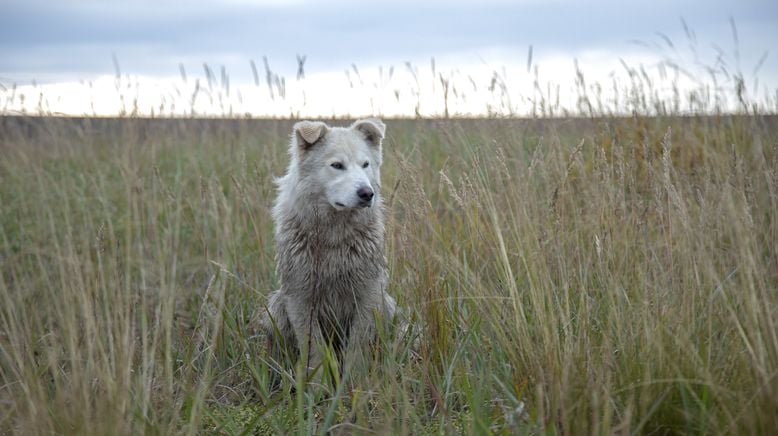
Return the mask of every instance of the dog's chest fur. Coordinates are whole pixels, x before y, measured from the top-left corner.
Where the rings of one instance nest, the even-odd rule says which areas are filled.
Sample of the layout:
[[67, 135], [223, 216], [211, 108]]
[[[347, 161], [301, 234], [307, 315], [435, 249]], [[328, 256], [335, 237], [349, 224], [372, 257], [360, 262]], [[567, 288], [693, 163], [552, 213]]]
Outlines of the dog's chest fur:
[[379, 211], [366, 209], [351, 213], [329, 213], [314, 215], [292, 214], [281, 223], [277, 235], [277, 264], [282, 292], [302, 305], [296, 310], [310, 310], [318, 320], [324, 334], [330, 336], [334, 333], [348, 334], [348, 328], [356, 308], [369, 306], [364, 300], [381, 294], [386, 283], [386, 264], [383, 252], [383, 223]]

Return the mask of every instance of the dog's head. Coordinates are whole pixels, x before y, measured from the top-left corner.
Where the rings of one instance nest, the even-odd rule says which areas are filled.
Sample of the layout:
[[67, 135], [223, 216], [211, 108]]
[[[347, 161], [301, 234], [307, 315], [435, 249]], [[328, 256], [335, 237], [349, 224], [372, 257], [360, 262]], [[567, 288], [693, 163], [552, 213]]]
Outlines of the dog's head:
[[382, 143], [385, 133], [385, 124], [377, 119], [363, 119], [355, 122], [349, 127], [331, 127], [322, 122], [302, 121], [294, 125], [290, 152], [293, 163], [297, 165], [298, 175], [307, 184], [326, 196], [326, 201], [338, 211], [372, 206], [376, 201], [380, 185], [380, 168], [382, 161]]

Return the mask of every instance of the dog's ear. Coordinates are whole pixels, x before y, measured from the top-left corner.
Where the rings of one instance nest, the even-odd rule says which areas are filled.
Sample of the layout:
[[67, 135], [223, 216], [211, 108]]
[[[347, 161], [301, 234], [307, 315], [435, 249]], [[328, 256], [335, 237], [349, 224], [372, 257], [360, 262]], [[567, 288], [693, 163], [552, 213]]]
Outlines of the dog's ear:
[[324, 122], [304, 121], [300, 121], [294, 125], [293, 129], [294, 141], [298, 148], [304, 151], [309, 149], [326, 136], [330, 129]]
[[386, 126], [382, 121], [376, 118], [371, 118], [369, 119], [361, 119], [356, 121], [352, 124], [351, 128], [360, 132], [364, 135], [366, 141], [371, 145], [376, 146], [380, 146], [385, 135]]

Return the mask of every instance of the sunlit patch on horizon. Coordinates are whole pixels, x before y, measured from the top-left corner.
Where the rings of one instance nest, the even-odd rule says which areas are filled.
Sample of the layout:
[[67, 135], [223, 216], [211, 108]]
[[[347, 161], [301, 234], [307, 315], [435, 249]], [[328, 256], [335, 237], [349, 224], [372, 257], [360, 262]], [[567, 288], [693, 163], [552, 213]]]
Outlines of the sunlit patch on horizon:
[[[179, 76], [156, 77], [128, 74], [98, 76], [90, 80], [16, 86], [5, 84], [0, 90], [0, 110], [6, 114], [97, 116], [117, 116], [336, 117], [383, 116], [388, 117], [489, 116], [552, 116], [585, 115], [589, 112], [621, 114], [662, 111], [656, 104], [671, 105], [663, 110], [679, 113], [698, 113], [736, 110], [739, 104], [737, 73], [712, 72], [708, 66], [664, 58], [658, 55], [636, 51], [618, 56], [604, 50], [587, 50], [572, 59], [564, 53], [529, 56], [519, 61], [505, 61], [497, 51], [475, 59], [453, 56], [431, 59], [429, 63], [362, 68], [353, 64], [343, 71], [306, 72], [297, 78], [283, 76], [254, 64], [254, 81], [232, 81], [228, 71], [208, 67], [199, 75], [182, 69]], [[776, 111], [775, 84], [744, 75], [742, 81], [749, 98], [765, 109]]]

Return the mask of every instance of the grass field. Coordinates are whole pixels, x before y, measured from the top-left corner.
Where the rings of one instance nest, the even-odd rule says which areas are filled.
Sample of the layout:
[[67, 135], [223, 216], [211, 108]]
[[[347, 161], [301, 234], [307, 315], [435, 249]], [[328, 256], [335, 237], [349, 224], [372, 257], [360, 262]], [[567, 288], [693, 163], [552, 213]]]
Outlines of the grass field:
[[291, 373], [274, 392], [255, 321], [268, 293], [277, 287], [270, 206], [275, 195], [272, 178], [285, 170], [291, 121], [0, 118], [0, 433], [66, 434], [276, 433], [483, 434], [772, 433], [778, 426], [778, 118], [756, 114], [748, 116], [584, 118], [555, 120], [388, 120], [383, 186], [387, 207], [387, 249], [392, 293], [421, 330], [419, 357], [410, 356], [407, 344], [389, 342], [375, 355], [371, 374], [344, 380], [336, 389], [304, 385]]

